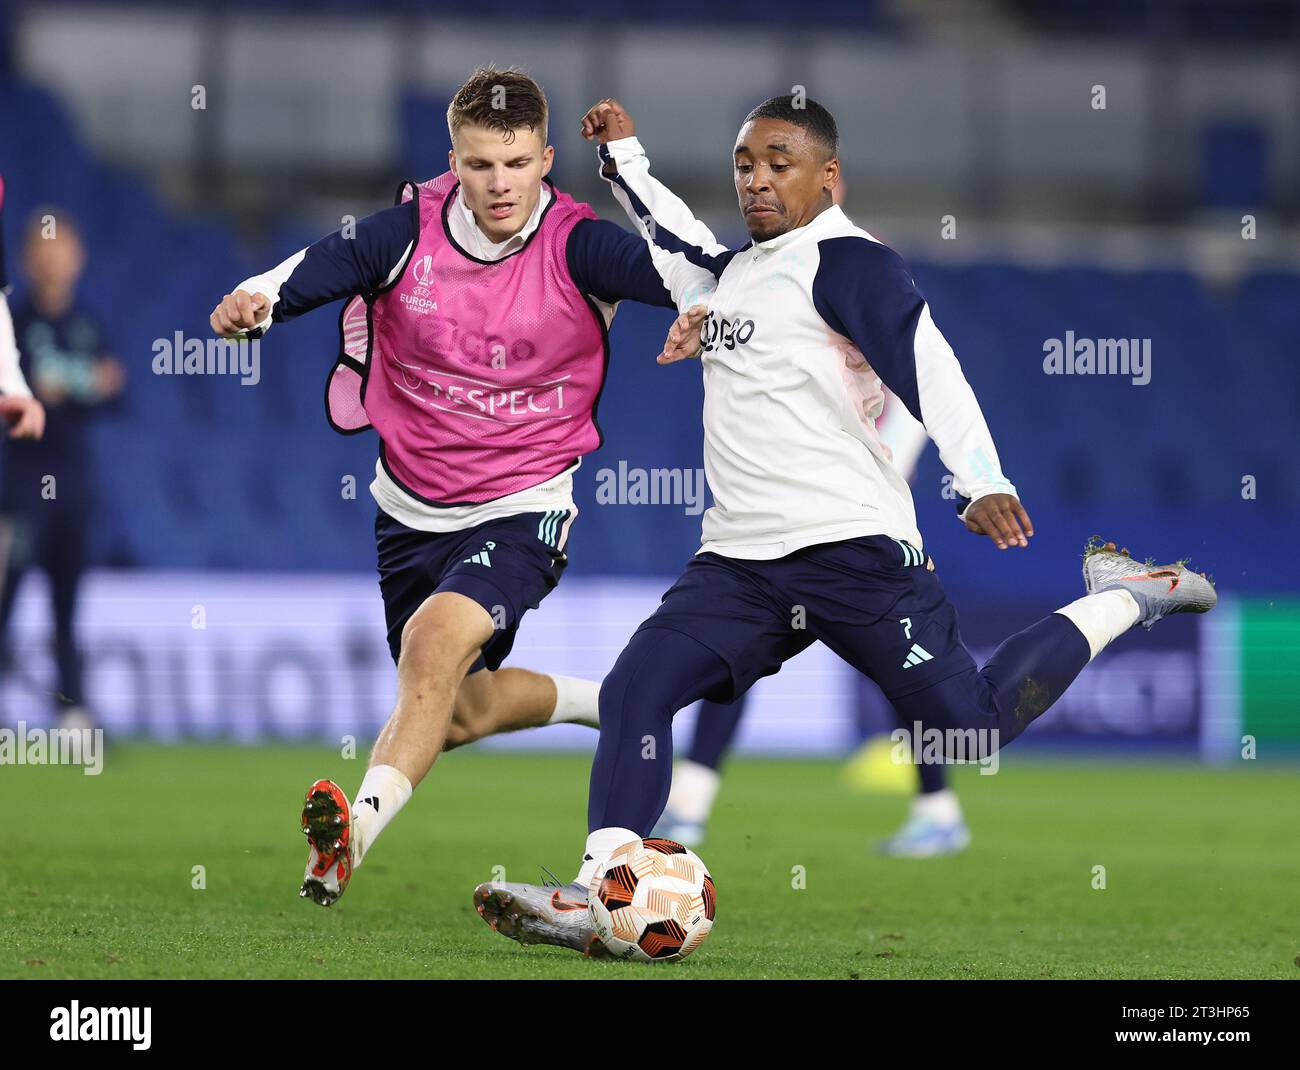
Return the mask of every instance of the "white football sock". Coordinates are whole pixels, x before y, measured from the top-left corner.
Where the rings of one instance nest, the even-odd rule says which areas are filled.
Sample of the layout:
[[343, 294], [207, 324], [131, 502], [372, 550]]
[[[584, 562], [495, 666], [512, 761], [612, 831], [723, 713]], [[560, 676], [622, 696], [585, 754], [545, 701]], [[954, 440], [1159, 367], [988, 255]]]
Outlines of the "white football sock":
[[941, 826], [950, 827], [962, 823], [962, 814], [956, 793], [951, 789], [944, 789], [936, 792], [922, 793], [915, 796], [911, 805], [912, 816], [925, 818]]
[[1116, 589], [1085, 596], [1055, 611], [1073, 622], [1090, 644], [1090, 661], [1113, 640], [1127, 631], [1136, 624], [1140, 615], [1138, 604], [1128, 590]]
[[608, 827], [593, 831], [588, 836], [584, 851], [584, 858], [575, 880], [580, 885], [588, 887], [598, 867], [605, 862], [616, 849], [627, 843], [641, 839], [638, 834], [626, 828]]
[[599, 728], [599, 702], [600, 682], [566, 676], [550, 674], [557, 691], [556, 706], [546, 724], [570, 722], [583, 724], [593, 728]]
[[368, 769], [352, 803], [352, 816], [351, 835], [354, 869], [360, 866], [364, 855], [385, 827], [412, 796], [413, 789], [407, 777], [397, 768], [387, 765], [377, 765]]
[[673, 816], [686, 822], [703, 824], [708, 821], [720, 784], [720, 775], [717, 770], [687, 759], [674, 763], [673, 780], [667, 805]]

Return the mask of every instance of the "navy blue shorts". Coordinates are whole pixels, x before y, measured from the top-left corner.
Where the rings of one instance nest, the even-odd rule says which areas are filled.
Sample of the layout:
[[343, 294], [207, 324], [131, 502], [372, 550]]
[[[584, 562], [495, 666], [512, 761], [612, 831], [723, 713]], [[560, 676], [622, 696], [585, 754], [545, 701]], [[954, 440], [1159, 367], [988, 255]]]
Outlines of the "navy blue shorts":
[[495, 672], [510, 652], [520, 620], [528, 609], [537, 608], [543, 598], [555, 587], [568, 561], [562, 547], [565, 527], [572, 513], [563, 511], [519, 514], [453, 532], [435, 533], [411, 529], [379, 509], [375, 527], [380, 586], [385, 608], [388, 642], [394, 662], [399, 659], [403, 627], [419, 607], [435, 592], [456, 592], [477, 602], [491, 615], [497, 626], [469, 672], [486, 668]]
[[886, 536], [871, 536], [808, 547], [775, 560], [739, 560], [705, 552], [693, 558], [676, 584], [664, 596], [660, 606], [637, 630], [665, 628], [686, 634], [718, 654], [730, 666], [730, 687], [705, 697], [718, 702], [734, 701], [761, 677], [776, 673], [784, 662], [818, 640], [878, 684], [888, 699], [903, 696], [975, 667], [960, 637], [956, 613], [920, 550]]

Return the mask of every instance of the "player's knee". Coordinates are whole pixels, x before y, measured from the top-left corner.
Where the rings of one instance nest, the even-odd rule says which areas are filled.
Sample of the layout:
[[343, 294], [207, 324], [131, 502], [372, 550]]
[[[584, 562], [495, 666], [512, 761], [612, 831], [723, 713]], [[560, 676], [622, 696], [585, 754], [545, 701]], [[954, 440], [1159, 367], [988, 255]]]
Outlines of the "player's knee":
[[399, 675], [418, 674], [447, 674], [466, 667], [477, 653], [477, 646], [463, 631], [434, 613], [417, 613], [404, 625], [398, 668]]
[[620, 656], [611, 670], [602, 680], [598, 698], [601, 722], [602, 726], [612, 726], [621, 718], [626, 698], [635, 686], [635, 677], [637, 672], [636, 659], [629, 659], [627, 649]]
[[476, 734], [470, 726], [459, 722], [454, 719], [449, 725], [444, 739], [443, 750], [449, 751], [473, 742], [482, 736]]
[[968, 671], [943, 680], [929, 687], [892, 701], [904, 727], [910, 730], [919, 722], [925, 729], [933, 728], [944, 732], [959, 733], [981, 733], [997, 728], [1000, 720], [995, 697], [985, 678], [973, 668]]
[[461, 720], [453, 718], [448, 727], [443, 746], [443, 750], [452, 750], [471, 743], [483, 738], [491, 733], [490, 726], [481, 721]]
[[671, 675], [664, 672], [661, 652], [656, 651], [653, 633], [637, 632], [619, 657], [610, 672], [602, 680], [599, 697], [601, 727], [618, 733], [615, 726], [622, 722], [630, 706], [639, 711], [670, 717], [676, 712], [671, 706]]
[[619, 685], [612, 671], [603, 678], [598, 694], [598, 704], [599, 718], [602, 730], [607, 732], [613, 737], [620, 734], [623, 706], [622, 699], [625, 689]]
[[450, 750], [473, 742], [490, 734], [493, 728], [490, 696], [480, 687], [469, 688], [461, 687], [453, 705], [453, 713], [444, 744], [444, 750]]

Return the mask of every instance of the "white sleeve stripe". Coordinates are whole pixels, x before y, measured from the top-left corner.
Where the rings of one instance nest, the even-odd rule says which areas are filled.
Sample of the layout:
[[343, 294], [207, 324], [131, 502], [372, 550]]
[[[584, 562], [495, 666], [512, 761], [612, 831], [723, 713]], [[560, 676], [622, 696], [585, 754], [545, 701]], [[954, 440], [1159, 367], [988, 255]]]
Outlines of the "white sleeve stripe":
[[386, 287], [392, 285], [400, 275], [405, 266], [414, 246], [414, 241], [408, 243], [401, 256], [396, 264], [387, 276], [383, 285]]
[[305, 256], [307, 251], [305, 247], [265, 273], [245, 279], [235, 287], [232, 293], [242, 290], [251, 294], [261, 294], [267, 297], [270, 301], [266, 318], [253, 329], [265, 333], [271, 326], [274, 307], [278, 301], [280, 288], [289, 278]]
[[651, 256], [652, 264], [670, 292], [679, 311], [683, 311], [695, 304], [706, 301], [716, 287], [716, 280], [710, 272], [693, 264], [684, 253], [667, 251], [655, 243], [645, 220], [637, 214], [626, 191], [616, 183], [612, 183], [611, 188], [616, 199], [624, 209], [636, 231], [646, 242]]
[[[729, 251], [725, 245], [720, 244], [706, 225], [695, 217], [689, 206], [650, 174], [648, 157], [635, 137], [610, 142], [601, 147], [616, 164], [619, 177], [625, 182], [630, 190], [645, 206], [655, 223], [671, 231], [684, 242], [698, 247], [706, 253], [715, 256]], [[628, 202], [622, 202], [629, 214], [634, 214]], [[610, 182], [617, 191], [618, 183]]]
[[[679, 311], [685, 311], [694, 305], [708, 302], [717, 286], [716, 276], [710, 271], [696, 264], [683, 252], [666, 250], [656, 242], [650, 226], [660, 219], [652, 210], [648, 219], [639, 214], [631, 196], [643, 197], [640, 191], [632, 191], [620, 181], [610, 181], [611, 190], [637, 232], [647, 244], [653, 264]], [[690, 229], [696, 222], [688, 207], [648, 174], [648, 161], [637, 146], [645, 186], [662, 191], [661, 201], [667, 200], [680, 207], [678, 215], [691, 221]], [[713, 252], [727, 252], [726, 248], [717, 244], [712, 235], [703, 224], [697, 224], [710, 243]], [[625, 145], [629, 142], [636, 143], [634, 138], [608, 144]], [[615, 155], [616, 163], [621, 156]]]

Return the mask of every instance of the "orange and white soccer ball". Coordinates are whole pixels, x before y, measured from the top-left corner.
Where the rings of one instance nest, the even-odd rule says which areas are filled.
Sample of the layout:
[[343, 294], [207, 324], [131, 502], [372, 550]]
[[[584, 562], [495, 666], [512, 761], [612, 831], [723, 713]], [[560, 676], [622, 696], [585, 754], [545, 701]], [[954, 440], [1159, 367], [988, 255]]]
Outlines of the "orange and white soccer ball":
[[702, 860], [685, 846], [667, 839], [643, 839], [630, 842], [617, 849], [596, 873], [588, 889], [588, 907], [597, 935], [607, 950], [617, 958], [645, 962], [678, 962], [696, 949], [709, 933], [715, 917], [716, 895], [712, 879]]

